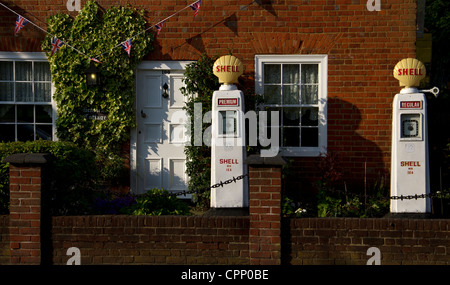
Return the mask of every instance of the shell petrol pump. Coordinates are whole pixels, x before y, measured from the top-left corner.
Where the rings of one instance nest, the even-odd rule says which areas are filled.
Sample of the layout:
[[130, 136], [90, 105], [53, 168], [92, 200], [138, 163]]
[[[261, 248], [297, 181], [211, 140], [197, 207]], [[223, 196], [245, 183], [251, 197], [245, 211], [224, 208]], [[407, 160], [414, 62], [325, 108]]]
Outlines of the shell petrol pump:
[[[245, 127], [244, 118], [244, 99], [243, 92], [237, 89], [236, 85], [238, 78], [243, 72], [243, 66], [240, 60], [233, 56], [227, 55], [219, 58], [213, 65], [213, 72], [219, 79], [219, 83], [223, 83], [219, 89], [213, 93], [211, 139], [211, 184], [214, 185], [234, 177], [238, 177], [247, 174], [247, 170], [244, 161], [246, 157]], [[219, 187], [211, 189], [211, 200], [210, 204], [211, 208], [244, 208], [248, 207], [248, 187], [247, 176], [242, 179], [236, 180], [232, 183], [223, 185]]]
[[[425, 76], [426, 70], [422, 62], [412, 58], [407, 58], [398, 62], [393, 71], [394, 77], [399, 80], [399, 85], [405, 87], [394, 97], [393, 106], [392, 140], [391, 175], [391, 196], [404, 197], [406, 199], [391, 199], [390, 208], [390, 213], [430, 213], [431, 208], [430, 199], [427, 195], [430, 191], [429, 165], [428, 144], [427, 113], [427, 104], [425, 95], [416, 88]], [[436, 95], [438, 91], [433, 88], [431, 92]]]

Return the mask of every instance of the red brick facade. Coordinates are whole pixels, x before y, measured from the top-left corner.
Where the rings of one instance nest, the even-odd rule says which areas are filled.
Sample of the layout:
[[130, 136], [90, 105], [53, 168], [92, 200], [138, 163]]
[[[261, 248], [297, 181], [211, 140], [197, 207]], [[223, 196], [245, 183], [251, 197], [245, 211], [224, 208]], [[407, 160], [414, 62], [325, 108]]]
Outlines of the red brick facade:
[[[381, 11], [367, 11], [366, 1], [344, 0], [303, 0], [249, 1], [237, 0], [229, 1], [203, 1], [199, 15], [194, 20], [191, 12], [182, 13], [167, 21], [155, 44], [155, 48], [145, 60], [197, 60], [204, 51], [211, 56], [232, 53], [243, 61], [246, 70], [242, 81], [252, 87], [254, 76], [254, 56], [258, 54], [328, 54], [328, 150], [339, 153], [345, 173], [346, 185], [363, 185], [365, 172], [368, 184], [372, 184], [382, 175], [388, 175], [390, 164], [392, 98], [399, 90], [398, 83], [392, 76], [392, 68], [402, 58], [415, 57], [416, 19], [416, 0], [381, 1]], [[15, 15], [0, 7], [0, 51], [40, 51], [40, 42], [44, 34], [36, 28], [23, 29], [18, 36], [13, 36]], [[60, 12], [75, 16], [78, 12], [67, 12], [66, 1], [40, 0], [11, 1], [2, 2], [28, 17], [45, 29], [45, 18]], [[147, 1], [143, 0], [113, 1], [99, 0], [97, 4], [106, 9], [113, 5], [130, 5], [139, 9], [145, 9], [148, 23], [161, 20], [186, 6], [191, 1]], [[289, 185], [295, 188], [308, 188], [317, 178], [316, 158], [295, 158], [291, 168], [298, 179], [293, 180]], [[81, 0], [82, 7], [86, 1]]]

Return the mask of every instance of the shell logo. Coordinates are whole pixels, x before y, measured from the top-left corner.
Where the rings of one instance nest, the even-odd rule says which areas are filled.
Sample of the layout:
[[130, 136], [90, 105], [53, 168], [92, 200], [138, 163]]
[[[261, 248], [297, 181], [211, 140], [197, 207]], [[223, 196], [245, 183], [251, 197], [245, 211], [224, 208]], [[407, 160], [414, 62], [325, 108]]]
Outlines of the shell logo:
[[238, 77], [243, 74], [243, 65], [241, 61], [237, 58], [233, 56], [229, 55], [225, 55], [216, 60], [213, 66], [213, 74], [219, 78], [219, 83], [223, 83], [223, 84], [227, 85], [235, 83], [238, 83]]
[[399, 82], [399, 86], [411, 87], [415, 87], [419, 86], [421, 80], [425, 77], [426, 73], [426, 69], [423, 63], [416, 59], [412, 58], [407, 58], [398, 62], [395, 66], [393, 71], [393, 75]]

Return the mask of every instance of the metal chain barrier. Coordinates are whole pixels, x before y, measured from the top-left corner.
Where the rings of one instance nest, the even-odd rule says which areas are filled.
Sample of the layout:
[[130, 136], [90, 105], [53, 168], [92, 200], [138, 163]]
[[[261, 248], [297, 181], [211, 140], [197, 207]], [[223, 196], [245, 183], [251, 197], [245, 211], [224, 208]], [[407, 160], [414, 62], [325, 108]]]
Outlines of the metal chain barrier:
[[224, 187], [224, 185], [226, 185], [234, 182], [234, 183], [245, 178], [249, 174], [246, 174], [235, 177], [233, 175], [233, 177], [227, 180], [223, 181], [221, 181], [215, 184], [208, 187], [201, 188], [196, 190], [183, 191], [176, 193], [169, 193], [164, 195], [171, 196], [179, 196], [183, 195], [186, 196], [187, 194], [191, 194], [203, 192], [207, 191], [212, 188]]
[[[406, 200], [430, 198], [450, 198], [450, 190], [445, 190], [441, 191], [436, 191], [435, 193], [421, 194], [414, 194], [395, 196], [393, 196], [385, 197], [391, 200]], [[357, 196], [360, 198], [382, 198], [378, 196], [360, 194], [354, 193], [350, 193], [346, 191], [338, 190], [332, 190], [328, 189], [327, 191], [332, 193], [336, 193], [346, 195], [353, 196]]]

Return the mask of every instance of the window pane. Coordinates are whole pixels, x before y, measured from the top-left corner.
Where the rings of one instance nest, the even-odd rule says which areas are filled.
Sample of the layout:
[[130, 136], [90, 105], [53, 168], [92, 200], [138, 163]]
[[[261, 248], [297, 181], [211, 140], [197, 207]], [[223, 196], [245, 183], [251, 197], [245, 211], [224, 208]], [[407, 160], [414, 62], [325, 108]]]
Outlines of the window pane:
[[302, 108], [302, 121], [301, 119], [302, 126], [318, 126], [318, 108]]
[[52, 106], [48, 105], [37, 105], [35, 106], [36, 110], [36, 123], [52, 123]]
[[16, 101], [19, 102], [32, 102], [33, 100], [32, 87], [32, 83], [16, 83]]
[[36, 125], [36, 139], [51, 140], [52, 140], [52, 126], [50, 125]]
[[15, 110], [14, 105], [0, 105], [0, 122], [9, 122], [14, 123], [15, 121]]
[[293, 85], [286, 85], [288, 86], [283, 86], [283, 104], [300, 104], [300, 96], [299, 92], [300, 90], [299, 86]]
[[50, 66], [48, 62], [35, 62], [34, 65], [34, 80], [37, 81], [51, 81], [51, 77]]
[[13, 62], [4, 61], [0, 61], [0, 80], [5, 80], [12, 81], [13, 79]]
[[302, 104], [317, 104], [318, 102], [318, 86], [316, 85], [303, 85], [301, 88], [301, 100]]
[[17, 137], [18, 141], [33, 141], [34, 139], [34, 127], [32, 124], [28, 124], [22, 125], [23, 124], [18, 124], [17, 127]]
[[264, 99], [266, 104], [281, 104], [281, 86], [275, 85], [267, 85], [265, 86], [264, 87]]
[[34, 122], [33, 105], [17, 105], [17, 122], [27, 122], [32, 123]]
[[10, 142], [15, 141], [15, 125], [9, 124], [0, 124], [0, 142]]
[[284, 64], [283, 67], [283, 83], [299, 83], [300, 67], [298, 64]]
[[300, 144], [300, 138], [299, 131], [300, 133], [300, 128], [296, 127], [286, 128], [287, 127], [283, 128], [283, 146], [288, 147], [298, 147]]
[[35, 102], [50, 102], [51, 100], [51, 83], [36, 83], [34, 84], [35, 96]]
[[281, 83], [281, 65], [279, 64], [264, 64], [264, 81], [266, 84], [275, 83]]
[[14, 101], [13, 86], [14, 83], [12, 82], [0, 82], [0, 101]]
[[309, 84], [314, 83], [318, 83], [318, 65], [316, 64], [302, 64], [301, 79], [302, 84], [309, 83]]
[[283, 126], [300, 126], [300, 108], [283, 108]]
[[219, 111], [219, 123], [220, 121], [223, 123], [219, 124], [219, 134], [226, 135], [233, 135], [237, 134], [237, 115], [236, 111]]
[[317, 147], [318, 145], [318, 128], [302, 128], [301, 131], [301, 146], [308, 147]]
[[15, 62], [15, 80], [18, 81], [31, 81], [32, 79], [32, 63], [30, 62]]

